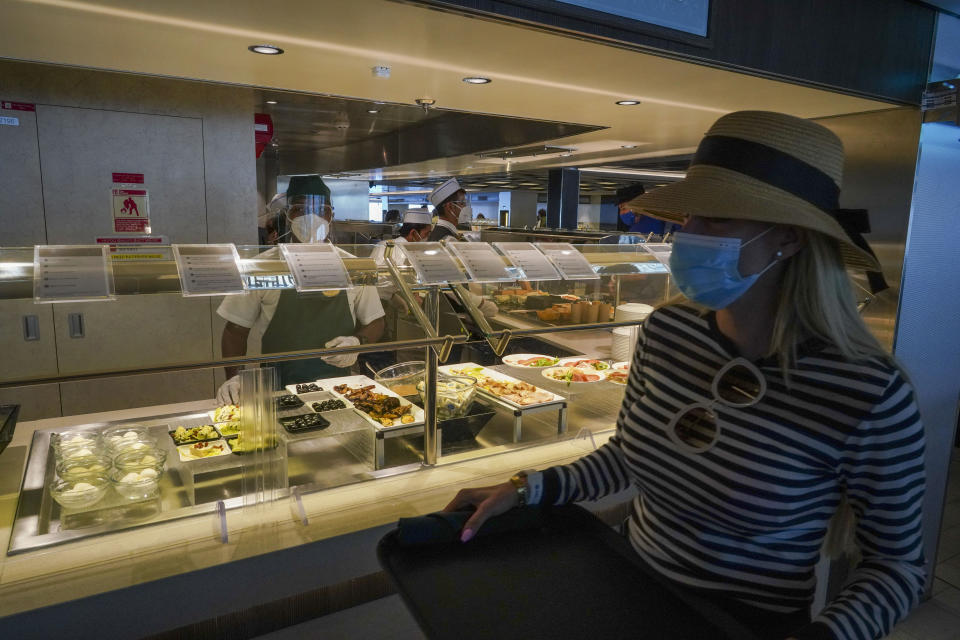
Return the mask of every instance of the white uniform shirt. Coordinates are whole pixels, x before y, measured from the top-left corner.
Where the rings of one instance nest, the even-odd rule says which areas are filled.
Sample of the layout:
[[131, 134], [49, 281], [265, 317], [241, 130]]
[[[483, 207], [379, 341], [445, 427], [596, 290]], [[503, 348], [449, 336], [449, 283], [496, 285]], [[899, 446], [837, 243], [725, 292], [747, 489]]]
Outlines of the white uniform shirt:
[[[226, 296], [217, 309], [217, 313], [226, 320], [245, 328], [251, 328], [258, 323], [265, 329], [273, 317], [280, 299], [281, 290], [258, 290], [239, 295]], [[385, 315], [375, 286], [360, 286], [347, 290], [347, 301], [355, 324], [366, 325]], [[264, 258], [275, 257], [280, 249], [274, 248], [260, 255]], [[343, 257], [353, 257], [353, 256], [337, 248]]]

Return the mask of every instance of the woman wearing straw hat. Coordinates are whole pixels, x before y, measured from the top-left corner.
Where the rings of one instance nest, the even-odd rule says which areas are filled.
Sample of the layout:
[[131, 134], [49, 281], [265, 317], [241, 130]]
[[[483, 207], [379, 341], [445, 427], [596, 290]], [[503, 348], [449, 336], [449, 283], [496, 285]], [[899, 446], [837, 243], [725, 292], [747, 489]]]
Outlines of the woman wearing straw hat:
[[[895, 361], [871, 335], [858, 315], [845, 268], [873, 270], [873, 283], [880, 285], [878, 262], [860, 235], [863, 215], [838, 209], [844, 149], [836, 136], [819, 124], [773, 112], [736, 112], [719, 119], [703, 138], [685, 179], [634, 199], [633, 208], [684, 226], [675, 238], [671, 260], [673, 278], [690, 303], [665, 305], [644, 320], [614, 438], [597, 451], [569, 465], [521, 473], [502, 485], [461, 491], [446, 510], [477, 506], [460, 537], [467, 542], [486, 519], [519, 504], [558, 504], [598, 498], [634, 486], [638, 489], [629, 520], [629, 538], [640, 558], [661, 574], [710, 598], [764, 638], [882, 638], [917, 602], [926, 580], [922, 548], [921, 509], [924, 487], [924, 434], [911, 387]], [[854, 532], [860, 560], [846, 586], [811, 620], [816, 564], [823, 546], [829, 553], [843, 548], [844, 531]]]

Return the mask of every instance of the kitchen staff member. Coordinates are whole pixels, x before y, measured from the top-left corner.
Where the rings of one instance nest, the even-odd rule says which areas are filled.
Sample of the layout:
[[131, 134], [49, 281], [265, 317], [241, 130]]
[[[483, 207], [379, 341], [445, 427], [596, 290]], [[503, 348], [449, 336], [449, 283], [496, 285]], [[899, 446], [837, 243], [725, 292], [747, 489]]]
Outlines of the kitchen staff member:
[[468, 225], [472, 220], [472, 208], [467, 201], [466, 191], [461, 188], [456, 178], [451, 178], [436, 188], [429, 196], [429, 200], [435, 207], [434, 213], [438, 218], [435, 226], [428, 239], [430, 241], [438, 241], [451, 236], [459, 237], [458, 224]]
[[[895, 359], [877, 341], [859, 315], [846, 268], [876, 272], [880, 266], [860, 232], [867, 228], [862, 212], [838, 208], [844, 158], [842, 143], [832, 131], [814, 122], [779, 113], [748, 111], [727, 114], [713, 125], [698, 146], [685, 179], [638, 198], [632, 205], [684, 227], [676, 233], [670, 260], [672, 277], [689, 302], [662, 306], [644, 320], [613, 438], [575, 463], [517, 475], [512, 483], [462, 491], [447, 509], [478, 505], [461, 536], [469, 541], [484, 520], [522, 502], [553, 505], [598, 498], [633, 486], [638, 489], [629, 518], [629, 539], [640, 560], [667, 579], [704, 597], [751, 629], [759, 640], [880, 639], [916, 606], [926, 587], [922, 511], [925, 484], [924, 429], [910, 382]], [[836, 558], [848, 540], [859, 548], [859, 559], [842, 588], [811, 621], [820, 548]]]
[[644, 194], [645, 190], [642, 184], [636, 183], [617, 190], [616, 197], [618, 208], [618, 231], [647, 234], [652, 232], [658, 235], [664, 235], [666, 223], [662, 221], [634, 211], [630, 203], [634, 199]]
[[[299, 350], [351, 346], [378, 341], [384, 332], [384, 311], [374, 286], [362, 286], [345, 290], [301, 293], [289, 289], [250, 291], [245, 294], [225, 297], [216, 313], [226, 320], [221, 341], [223, 356], [230, 357], [246, 355], [249, 332], [255, 325], [266, 326], [262, 339], [261, 352], [265, 354]], [[287, 205], [278, 228], [279, 242], [319, 243], [325, 241], [333, 215], [329, 190], [318, 175], [292, 177], [287, 192]], [[358, 354], [340, 354], [317, 359], [288, 361], [276, 363], [282, 385], [347, 375]], [[237, 403], [239, 399], [239, 367], [227, 367], [227, 381], [218, 389], [217, 398], [220, 403]], [[275, 248], [262, 255], [277, 254], [279, 250]]]
[[[392, 240], [396, 244], [403, 244], [409, 242], [417, 242], [426, 240], [429, 236], [433, 227], [431, 213], [425, 209], [411, 209], [405, 212], [397, 237]], [[371, 255], [380, 266], [384, 263], [385, 247], [386, 241], [380, 241]], [[407, 263], [400, 250], [395, 249], [393, 253], [395, 264], [401, 265]]]

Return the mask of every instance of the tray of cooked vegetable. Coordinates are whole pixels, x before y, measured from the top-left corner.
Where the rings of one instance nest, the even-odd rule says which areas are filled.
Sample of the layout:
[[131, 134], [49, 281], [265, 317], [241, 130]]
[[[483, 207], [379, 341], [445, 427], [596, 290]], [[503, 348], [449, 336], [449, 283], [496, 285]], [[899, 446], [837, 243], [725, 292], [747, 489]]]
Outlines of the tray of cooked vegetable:
[[191, 427], [178, 426], [173, 430], [168, 432], [171, 438], [176, 445], [192, 444], [198, 442], [214, 440], [220, 438], [220, 434], [214, 426], [209, 424]]
[[322, 381], [325, 387], [354, 406], [361, 416], [378, 428], [416, 425], [425, 423], [423, 409], [366, 376], [356, 375]]
[[228, 404], [220, 406], [209, 412], [210, 418], [214, 423], [239, 422], [240, 418], [240, 409], [239, 405], [233, 404]]
[[[276, 449], [279, 443], [277, 437], [273, 435], [267, 435], [251, 438], [245, 438], [243, 434], [238, 434], [237, 437], [230, 439], [226, 441], [230, 451], [234, 454], [239, 455], [252, 453], [258, 450], [267, 450]], [[307, 415], [316, 415], [314, 414], [304, 414]]]
[[518, 409], [528, 409], [566, 401], [564, 397], [536, 386], [475, 363], [467, 363], [446, 365], [439, 367], [438, 371], [452, 375], [474, 377], [477, 381], [477, 387], [480, 392], [506, 403]]

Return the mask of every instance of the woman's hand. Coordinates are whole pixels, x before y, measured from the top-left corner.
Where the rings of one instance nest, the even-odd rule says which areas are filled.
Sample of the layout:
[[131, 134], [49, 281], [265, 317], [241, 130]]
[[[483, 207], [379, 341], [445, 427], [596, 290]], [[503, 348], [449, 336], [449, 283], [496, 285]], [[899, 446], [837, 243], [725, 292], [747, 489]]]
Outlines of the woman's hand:
[[442, 511], [449, 512], [458, 511], [470, 506], [476, 506], [476, 511], [464, 525], [460, 538], [461, 542], [466, 542], [473, 538], [475, 534], [487, 519], [493, 516], [501, 514], [519, 505], [519, 498], [516, 489], [512, 483], [507, 482], [502, 484], [485, 487], [462, 489], [455, 497]]

